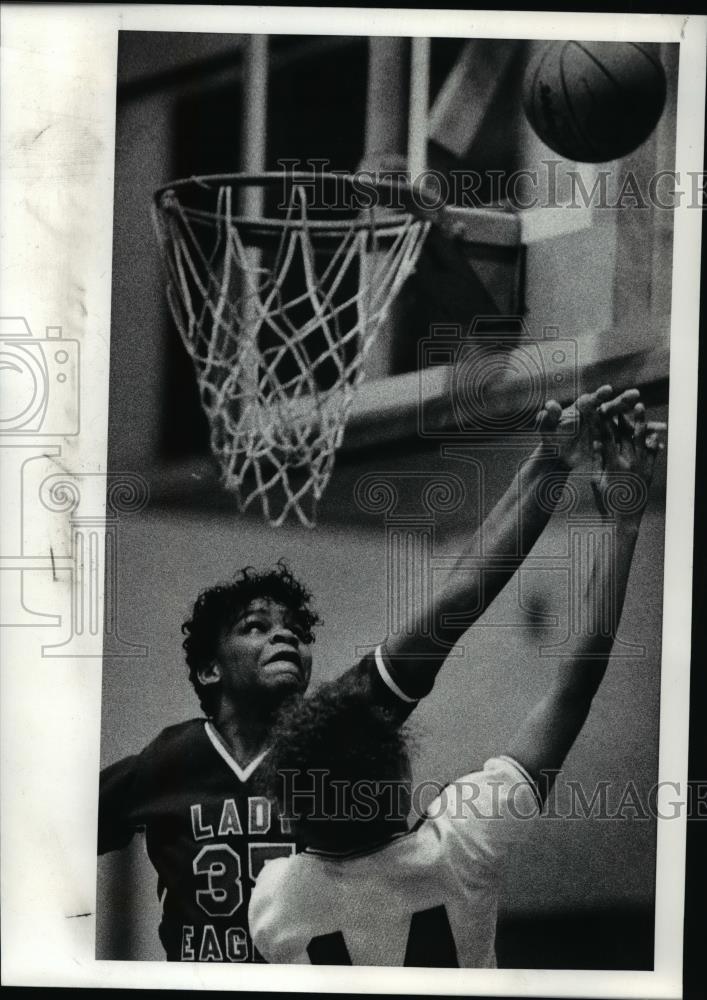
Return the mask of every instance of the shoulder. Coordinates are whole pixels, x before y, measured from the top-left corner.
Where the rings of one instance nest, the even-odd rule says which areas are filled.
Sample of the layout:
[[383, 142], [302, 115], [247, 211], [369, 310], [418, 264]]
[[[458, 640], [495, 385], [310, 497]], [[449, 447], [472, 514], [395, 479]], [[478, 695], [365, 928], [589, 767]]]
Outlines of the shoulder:
[[109, 774], [119, 771], [138, 771], [152, 762], [166, 756], [177, 754], [187, 748], [192, 747], [205, 739], [205, 719], [193, 719], [181, 723], [166, 727], [144, 747], [141, 751], [118, 760], [106, 766], [102, 773]]
[[275, 859], [265, 865], [258, 877], [251, 896], [248, 913], [248, 921], [254, 946], [267, 963], [289, 963], [302, 961], [302, 940], [303, 930], [307, 925], [306, 913], [313, 903], [309, 877], [310, 869], [300, 854], [291, 857]]
[[266, 863], [257, 878], [253, 892], [253, 898], [257, 894], [260, 899], [267, 900], [270, 896], [284, 888], [299, 860], [298, 856], [274, 858]]
[[521, 764], [509, 756], [500, 755], [488, 759], [481, 769], [462, 776], [445, 787], [427, 810], [427, 815], [449, 813], [461, 818], [480, 816], [480, 810], [484, 808], [484, 817], [516, 810], [532, 815], [539, 812], [542, 804], [537, 787], [531, 777]]
[[165, 747], [185, 745], [203, 737], [206, 718], [194, 718], [164, 728], [151, 742], [147, 747]]
[[287, 900], [294, 890], [295, 897], [298, 893], [296, 885], [298, 871], [301, 867], [300, 856], [296, 856], [276, 858], [266, 863], [257, 878], [251, 896], [249, 907], [249, 920], [254, 937], [274, 920], [287, 908]]
[[318, 883], [317, 874], [318, 867], [306, 853], [297, 853], [273, 859], [265, 863], [256, 879], [251, 898], [251, 913], [256, 916], [274, 912], [281, 913], [287, 909], [291, 900], [296, 907], [302, 904], [302, 898], [310, 896], [310, 890]]
[[537, 817], [542, 806], [537, 787], [522, 766], [511, 757], [499, 756], [488, 759], [482, 769], [464, 775], [444, 788], [426, 810], [423, 825], [433, 827], [437, 836], [449, 845], [460, 844], [467, 853], [472, 853], [480, 859], [493, 861], [503, 856], [511, 843], [523, 841], [530, 827], [529, 821]]
[[195, 718], [165, 728], [147, 745], [140, 756], [141, 763], [145, 766], [157, 766], [190, 758], [202, 748], [206, 748], [208, 744], [208, 738], [205, 731], [205, 718]]

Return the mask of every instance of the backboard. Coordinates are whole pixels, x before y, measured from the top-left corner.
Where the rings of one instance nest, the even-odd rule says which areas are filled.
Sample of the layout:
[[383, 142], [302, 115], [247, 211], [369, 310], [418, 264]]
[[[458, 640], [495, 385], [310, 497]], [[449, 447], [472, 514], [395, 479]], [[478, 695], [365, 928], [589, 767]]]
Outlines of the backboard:
[[[534, 345], [556, 336], [576, 345], [561, 373], [555, 361], [546, 393], [566, 402], [577, 387], [610, 376], [616, 385], [641, 384], [651, 399], [666, 401], [672, 213], [619, 201], [615, 168], [606, 188], [600, 167], [564, 162], [540, 143], [523, 116], [520, 94], [524, 69], [538, 41], [312, 36], [253, 36], [163, 35], [156, 59], [147, 32], [121, 34], [118, 101], [118, 185], [130, 193], [115, 225], [130, 227], [146, 248], [142, 284], [150, 287], [138, 319], [117, 295], [113, 306], [117, 324], [135, 331], [137, 390], [145, 402], [145, 433], [132, 443], [125, 461], [138, 462], [154, 478], [154, 496], [186, 492], [205, 475], [211, 482], [207, 424], [199, 405], [190, 364], [164, 307], [163, 278], [147, 220], [147, 201], [155, 187], [181, 177], [233, 170], [387, 170], [393, 164], [413, 179], [427, 173], [454, 223], [455, 263], [450, 270], [448, 247], [433, 234], [366, 359], [364, 382], [357, 388], [341, 449], [342, 457], [397, 441], [414, 448], [426, 447], [424, 412], [433, 414], [438, 431], [456, 422], [449, 391], [455, 377], [453, 344], [475, 317], [493, 314], [522, 319]], [[672, 46], [662, 45], [660, 55], [669, 76], [666, 108], [655, 134], [622, 164], [640, 181], [673, 164], [677, 57]], [[490, 406], [511, 411], [534, 389], [512, 363], [505, 379], [484, 386]], [[447, 342], [448, 365], [430, 345], [430, 338]], [[129, 137], [137, 132], [147, 140], [138, 156], [130, 147]], [[130, 402], [114, 390], [111, 404], [116, 414]], [[516, 335], [506, 335], [502, 350], [517, 350]], [[468, 266], [468, 283], [457, 267], [461, 255]], [[257, 214], [262, 208], [256, 194], [247, 209]]]

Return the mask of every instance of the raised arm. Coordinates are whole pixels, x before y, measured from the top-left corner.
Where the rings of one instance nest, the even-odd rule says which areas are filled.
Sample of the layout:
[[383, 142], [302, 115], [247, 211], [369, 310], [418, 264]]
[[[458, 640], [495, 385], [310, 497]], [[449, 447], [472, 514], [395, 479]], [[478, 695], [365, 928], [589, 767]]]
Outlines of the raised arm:
[[[594, 442], [594, 463], [593, 488], [599, 512], [605, 517], [612, 517], [616, 524], [614, 557], [605, 555], [595, 562], [584, 597], [589, 615], [586, 632], [578, 641], [572, 655], [560, 663], [555, 680], [549, 692], [532, 711], [508, 748], [508, 753], [525, 767], [538, 784], [541, 794], [546, 795], [552, 783], [552, 772], [558, 770], [585, 722], [594, 696], [604, 676], [622, 613], [632, 558], [657, 452], [663, 448], [661, 437], [664, 426], [655, 424], [647, 431], [643, 404], [636, 404], [633, 425], [621, 413], [616, 420], [606, 413], [600, 421], [601, 439]], [[610, 512], [610, 489], [620, 475], [636, 501], [626, 505], [631, 510]], [[596, 594], [606, 595], [611, 586], [614, 600], [596, 600]]]
[[603, 385], [594, 393], [581, 396], [574, 405], [564, 410], [555, 401], [549, 401], [538, 417], [538, 428], [542, 441], [514, 479], [505, 494], [487, 516], [480, 530], [460, 556], [458, 563], [434, 597], [433, 607], [424, 610], [418, 620], [409, 623], [404, 631], [388, 638], [386, 650], [400, 688], [419, 697], [428, 692], [451, 647], [486, 609], [517, 570], [545, 527], [553, 511], [552, 500], [560, 497], [561, 489], [543, 491], [540, 500], [538, 487], [543, 477], [552, 474], [558, 487], [582, 458], [591, 456], [592, 443], [598, 432], [599, 407], [608, 405], [611, 414], [622, 414], [631, 409], [640, 395], [636, 389], [629, 390], [612, 400], [613, 389]]

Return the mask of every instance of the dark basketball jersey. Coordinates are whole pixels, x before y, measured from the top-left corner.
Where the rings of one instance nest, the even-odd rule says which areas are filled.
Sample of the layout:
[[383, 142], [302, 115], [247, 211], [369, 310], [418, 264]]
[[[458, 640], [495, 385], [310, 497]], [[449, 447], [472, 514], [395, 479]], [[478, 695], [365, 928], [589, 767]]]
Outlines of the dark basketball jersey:
[[[254, 775], [267, 750], [242, 769], [210, 721], [194, 719], [165, 729], [138, 755], [121, 760], [101, 772], [98, 849], [100, 854], [126, 846], [136, 831], [144, 830], [148, 855], [158, 874], [158, 890], [163, 908], [160, 937], [169, 960], [243, 962], [257, 960], [250, 937], [247, 913], [252, 887], [265, 862], [295, 853], [295, 838], [268, 800], [256, 794]], [[342, 676], [338, 683], [365, 686], [374, 702], [396, 710], [402, 721], [417, 701], [404, 693], [379, 648]]]

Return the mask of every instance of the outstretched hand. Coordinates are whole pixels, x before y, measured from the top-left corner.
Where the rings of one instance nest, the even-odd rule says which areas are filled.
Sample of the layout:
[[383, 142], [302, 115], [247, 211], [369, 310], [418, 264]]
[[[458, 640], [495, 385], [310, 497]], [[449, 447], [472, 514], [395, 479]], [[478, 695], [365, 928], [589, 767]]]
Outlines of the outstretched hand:
[[[667, 426], [663, 423], [647, 423], [644, 404], [637, 402], [632, 407], [632, 422], [622, 410], [615, 409], [610, 403], [601, 405], [598, 412], [598, 434], [592, 443], [593, 463], [592, 488], [598, 509], [604, 517], [611, 513], [640, 517], [644, 509], [657, 455], [665, 447], [664, 437]], [[608, 499], [613, 486], [618, 491], [614, 502], [610, 503]]]
[[551, 444], [558, 448], [559, 458], [569, 469], [574, 469], [583, 459], [592, 457], [594, 441], [600, 438], [600, 411], [608, 418], [619, 417], [630, 411], [641, 396], [637, 389], [629, 389], [612, 399], [613, 389], [608, 385], [603, 385], [594, 392], [581, 395], [574, 404], [564, 409], [555, 400], [549, 400], [538, 416], [537, 426], [544, 444]]

